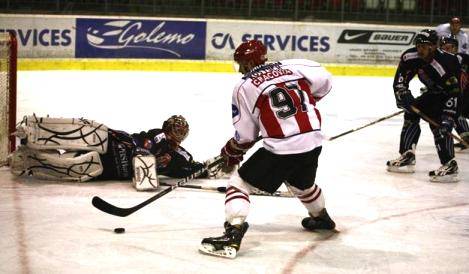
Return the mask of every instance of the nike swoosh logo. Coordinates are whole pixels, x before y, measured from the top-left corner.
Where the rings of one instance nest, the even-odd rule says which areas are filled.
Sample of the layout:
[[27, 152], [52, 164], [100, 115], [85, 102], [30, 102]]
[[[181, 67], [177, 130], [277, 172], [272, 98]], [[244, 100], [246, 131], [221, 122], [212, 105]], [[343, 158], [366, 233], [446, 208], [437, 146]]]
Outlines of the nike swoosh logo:
[[368, 33], [361, 33], [353, 35], [349, 35], [349, 33], [345, 33], [344, 38], [346, 40], [352, 40], [367, 34]]

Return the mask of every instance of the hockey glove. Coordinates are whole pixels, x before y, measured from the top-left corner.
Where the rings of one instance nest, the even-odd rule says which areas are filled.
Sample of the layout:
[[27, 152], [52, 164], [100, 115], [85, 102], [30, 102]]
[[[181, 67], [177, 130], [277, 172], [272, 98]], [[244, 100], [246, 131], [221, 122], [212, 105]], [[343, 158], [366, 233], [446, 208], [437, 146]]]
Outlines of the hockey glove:
[[444, 115], [443, 115], [441, 119], [440, 129], [439, 130], [442, 135], [445, 135], [450, 134], [454, 126], [454, 121], [450, 116]]
[[159, 168], [163, 168], [167, 167], [170, 162], [172, 158], [168, 153], [166, 153], [162, 155], [157, 157], [156, 158], [157, 167]]
[[408, 110], [415, 99], [412, 94], [410, 90], [406, 89], [401, 89], [403, 90], [399, 90], [395, 91], [396, 104], [398, 108]]
[[223, 171], [228, 173], [234, 169], [243, 159], [244, 154], [253, 146], [255, 142], [252, 142], [240, 144], [233, 138], [231, 138], [221, 150], [221, 154], [220, 154], [223, 158], [224, 162], [222, 167]]

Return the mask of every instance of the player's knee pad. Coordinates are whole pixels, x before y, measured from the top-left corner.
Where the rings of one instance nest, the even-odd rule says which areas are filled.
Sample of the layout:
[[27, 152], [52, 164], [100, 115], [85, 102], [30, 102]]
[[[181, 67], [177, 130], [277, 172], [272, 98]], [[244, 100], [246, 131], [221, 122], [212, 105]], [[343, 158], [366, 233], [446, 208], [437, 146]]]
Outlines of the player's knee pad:
[[400, 146], [399, 151], [401, 154], [407, 151], [413, 147], [415, 147], [418, 142], [421, 133], [421, 129], [419, 123], [419, 119], [404, 119], [404, 124], [401, 131], [400, 142]]
[[106, 152], [108, 139], [108, 130], [106, 126], [91, 120], [68, 118], [60, 118], [38, 117], [33, 115], [31, 116], [25, 116], [21, 124], [16, 130], [15, 135], [20, 138], [25, 140], [27, 146], [33, 149], [40, 150], [62, 149], [69, 150], [92, 151], [96, 151], [102, 154]]
[[102, 164], [98, 152], [94, 151], [79, 155], [75, 153], [67, 153], [61, 154], [56, 151], [37, 150], [31, 149], [25, 146], [20, 146], [10, 157], [9, 161], [11, 172], [16, 175], [20, 175], [24, 174], [31, 175], [39, 179], [65, 181], [82, 182], [87, 181], [102, 174], [103, 170]]
[[312, 216], [316, 216], [325, 206], [325, 200], [321, 188], [314, 184], [311, 187], [304, 190], [301, 190], [293, 186], [288, 183], [285, 183], [287, 187], [301, 202]]
[[159, 184], [158, 179], [156, 165], [156, 158], [152, 155], [136, 155], [132, 160], [134, 172], [133, 181], [133, 185], [136, 190], [139, 191], [153, 190], [157, 188]]
[[414, 134], [420, 134], [421, 129], [420, 128], [419, 120], [404, 120], [404, 124], [402, 129], [402, 133], [405, 135]]
[[243, 180], [239, 175], [237, 170], [233, 172], [233, 173], [229, 180], [225, 197], [225, 212], [226, 220], [231, 224], [240, 224], [244, 222], [249, 212], [250, 201], [249, 198], [249, 194], [255, 190], [255, 188]]

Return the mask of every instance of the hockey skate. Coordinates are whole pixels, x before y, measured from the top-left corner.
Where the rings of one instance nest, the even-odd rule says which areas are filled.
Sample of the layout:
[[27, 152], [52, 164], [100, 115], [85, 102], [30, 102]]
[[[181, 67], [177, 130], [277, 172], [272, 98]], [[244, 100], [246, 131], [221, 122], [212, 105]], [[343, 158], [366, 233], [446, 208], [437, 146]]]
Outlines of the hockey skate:
[[201, 246], [199, 247], [199, 251], [205, 254], [222, 257], [234, 259], [235, 258], [240, 247], [241, 242], [243, 237], [249, 226], [247, 221], [240, 225], [232, 225], [225, 221], [224, 228], [225, 226], [225, 232], [223, 236], [217, 237], [204, 238], [201, 243]]
[[306, 229], [312, 231], [319, 229], [329, 230], [333, 230], [335, 227], [335, 223], [330, 217], [327, 212], [325, 208], [320, 211], [319, 216], [315, 217], [312, 216], [304, 218], [302, 221], [302, 226]]
[[415, 154], [412, 149], [407, 151], [400, 155], [400, 157], [394, 160], [387, 161], [387, 171], [391, 172], [402, 173], [411, 173], [415, 172]]
[[446, 183], [450, 183], [459, 181], [458, 174], [458, 167], [457, 163], [454, 159], [449, 161], [446, 164], [442, 165], [439, 169], [432, 171], [429, 172], [430, 180], [432, 182]]

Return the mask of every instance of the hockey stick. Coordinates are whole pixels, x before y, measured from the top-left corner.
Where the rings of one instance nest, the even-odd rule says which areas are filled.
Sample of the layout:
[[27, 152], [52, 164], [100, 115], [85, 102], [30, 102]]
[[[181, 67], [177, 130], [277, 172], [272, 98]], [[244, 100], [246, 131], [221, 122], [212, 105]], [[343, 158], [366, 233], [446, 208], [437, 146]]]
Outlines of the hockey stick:
[[[273, 193], [271, 193], [263, 191], [255, 191], [257, 192], [250, 193], [250, 195], [269, 196], [290, 198], [295, 197], [292, 193], [288, 192], [281, 191], [277, 191]], [[217, 191], [221, 193], [226, 193], [226, 187], [220, 186], [221, 187], [208, 186], [192, 185], [186, 184], [179, 187], [185, 188], [196, 189]], [[173, 186], [173, 184], [163, 183], [160, 182], [160, 185], [165, 186]]]
[[[410, 106], [411, 110], [415, 113], [421, 117], [426, 121], [432, 125], [436, 127], [441, 127], [440, 125], [425, 114], [416, 107], [414, 106]], [[448, 134], [452, 136], [452, 137], [460, 142], [467, 147], [469, 147], [469, 144], [463, 140], [463, 139], [456, 135], [450, 132]]]
[[156, 200], [172, 191], [173, 190], [183, 185], [190, 180], [195, 178], [199, 176], [211, 168], [218, 165], [223, 162], [223, 158], [220, 156], [216, 156], [214, 161], [201, 169], [186, 177], [182, 179], [175, 184], [160, 192], [150, 198], [139, 204], [135, 206], [128, 208], [123, 208], [115, 206], [109, 203], [97, 196], [94, 196], [92, 200], [92, 204], [98, 209], [109, 214], [121, 217], [125, 217], [133, 213]]
[[400, 111], [394, 113], [383, 117], [378, 119], [374, 121], [357, 128], [353, 129], [347, 131], [332, 137], [328, 138], [329, 141], [331, 141], [338, 138], [348, 134], [359, 130], [385, 120], [398, 115], [404, 112], [404, 110], [400, 110]]

